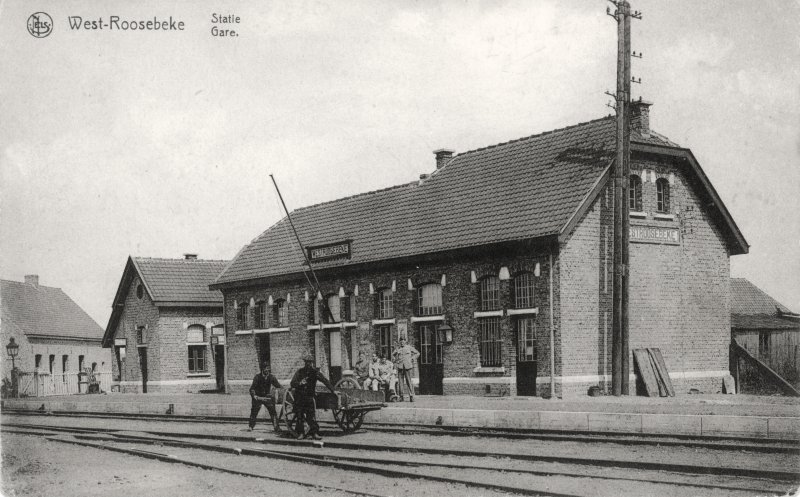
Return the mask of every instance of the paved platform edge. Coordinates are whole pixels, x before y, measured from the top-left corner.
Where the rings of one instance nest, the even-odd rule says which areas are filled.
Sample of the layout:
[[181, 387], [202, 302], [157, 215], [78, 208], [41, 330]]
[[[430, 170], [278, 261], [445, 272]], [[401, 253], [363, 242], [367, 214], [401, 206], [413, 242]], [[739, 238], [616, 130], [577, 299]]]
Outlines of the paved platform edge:
[[[413, 425], [439, 425], [447, 427], [462, 427], [593, 432], [658, 434], [667, 435], [723, 436], [781, 439], [800, 439], [800, 417], [740, 416], [735, 415], [610, 413], [602, 412], [530, 411], [403, 407], [390, 406], [367, 414], [365, 424], [375, 423]], [[87, 403], [62, 400], [4, 399], [3, 410], [38, 410], [44, 406], [45, 411], [64, 412], [74, 411], [100, 413], [145, 414], [149, 415], [168, 414], [191, 417], [220, 417], [246, 420], [249, 415], [249, 405], [152, 402], [140, 403], [110, 401]], [[326, 419], [326, 413], [320, 413], [321, 419]]]

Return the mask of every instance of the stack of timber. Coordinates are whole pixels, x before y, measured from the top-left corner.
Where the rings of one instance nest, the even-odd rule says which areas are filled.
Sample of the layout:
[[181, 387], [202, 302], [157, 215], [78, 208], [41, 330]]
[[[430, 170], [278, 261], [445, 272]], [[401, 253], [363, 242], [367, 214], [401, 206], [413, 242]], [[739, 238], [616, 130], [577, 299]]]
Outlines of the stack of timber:
[[661, 396], [659, 397], [675, 396], [675, 392], [662, 356], [659, 348], [647, 348], [645, 349], [634, 349], [633, 354], [635, 362], [635, 370], [638, 379], [637, 384], [637, 390], [642, 391], [646, 395], [650, 397]]

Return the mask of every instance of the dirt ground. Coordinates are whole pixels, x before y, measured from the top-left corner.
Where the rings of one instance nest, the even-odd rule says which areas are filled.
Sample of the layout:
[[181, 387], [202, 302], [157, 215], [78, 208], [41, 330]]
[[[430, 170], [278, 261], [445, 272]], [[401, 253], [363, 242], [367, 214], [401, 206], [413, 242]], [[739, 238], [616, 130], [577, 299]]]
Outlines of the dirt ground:
[[120, 497], [163, 496], [177, 497], [218, 496], [234, 497], [265, 496], [343, 496], [347, 494], [284, 483], [219, 473], [177, 464], [170, 466], [169, 472], [164, 470], [164, 463], [127, 455], [43, 440], [37, 437], [5, 434], [2, 438], [2, 478], [0, 490], [3, 497], [78, 497], [109, 496]]

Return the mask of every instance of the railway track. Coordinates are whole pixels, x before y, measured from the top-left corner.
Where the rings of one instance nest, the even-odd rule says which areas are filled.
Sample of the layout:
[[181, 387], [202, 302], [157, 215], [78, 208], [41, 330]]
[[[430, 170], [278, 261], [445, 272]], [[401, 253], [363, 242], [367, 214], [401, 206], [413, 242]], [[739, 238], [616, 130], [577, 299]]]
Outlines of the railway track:
[[[466, 427], [449, 427], [424, 425], [402, 426], [374, 423], [366, 424], [363, 430], [371, 432], [433, 436], [495, 438], [515, 440], [566, 441], [585, 443], [612, 443], [633, 446], [685, 447], [727, 451], [733, 447], [743, 451], [769, 453], [800, 454], [800, 440], [712, 436], [672, 435], [544, 430], [506, 429], [486, 429]], [[246, 420], [235, 418], [207, 417], [144, 414], [138, 415], [116, 413], [11, 411], [7, 414], [105, 419], [151, 420], [170, 422], [194, 423], [243, 424]], [[329, 437], [343, 437], [334, 422], [318, 420], [320, 425]]]
[[[587, 493], [559, 492], [544, 483], [553, 477], [580, 480], [591, 490], [596, 484], [665, 486], [683, 488], [687, 494], [700, 491], [741, 493], [746, 495], [782, 494], [799, 480], [796, 472], [768, 470], [757, 468], [727, 467], [614, 460], [599, 460], [595, 458], [545, 456], [526, 454], [428, 448], [401, 449], [374, 444], [326, 441], [323, 447], [315, 448], [308, 443], [274, 437], [270, 438], [239, 437], [205, 433], [179, 433], [164, 431], [125, 432], [121, 430], [3, 422], [3, 432], [47, 437], [51, 441], [76, 444], [174, 463], [194, 465], [205, 469], [296, 483], [296, 480], [233, 469], [201, 455], [212, 453], [235, 457], [264, 458], [281, 461], [285, 464], [311, 466], [346, 473], [367, 474], [390, 481], [414, 479], [431, 484], [461, 485], [496, 492], [523, 495], [595, 495], [594, 490]], [[358, 495], [377, 495], [366, 489], [330, 487], [305, 480], [303, 485], [347, 492]], [[182, 452], [178, 455], [153, 451], [153, 446], [174, 448]], [[451, 475], [467, 473], [468, 477], [455, 477]]]

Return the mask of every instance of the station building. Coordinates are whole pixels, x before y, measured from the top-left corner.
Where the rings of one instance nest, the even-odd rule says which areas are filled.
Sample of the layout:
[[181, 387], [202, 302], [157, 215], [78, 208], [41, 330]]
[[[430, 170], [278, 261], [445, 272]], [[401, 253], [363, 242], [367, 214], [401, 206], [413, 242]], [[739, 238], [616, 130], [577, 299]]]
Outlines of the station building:
[[[403, 336], [421, 352], [416, 373], [419, 394], [548, 395], [584, 394], [590, 386], [608, 387], [611, 380], [611, 337], [613, 253], [613, 180], [610, 173], [615, 150], [615, 118], [608, 117], [454, 155], [452, 151], [437, 150], [435, 170], [413, 182], [298, 209], [290, 215], [320, 283], [318, 291], [286, 217], [244, 247], [210, 287], [223, 293], [231, 391], [245, 390], [260, 360], [268, 360], [279, 378], [289, 379], [305, 354], [313, 354], [320, 368], [334, 379], [356, 362], [359, 353], [389, 355]], [[630, 348], [659, 347], [677, 391], [718, 392], [728, 367], [730, 332], [730, 256], [748, 252], [748, 244], [692, 153], [649, 128], [649, 102], [633, 104], [630, 190]], [[323, 312], [322, 299], [330, 306], [332, 317]]]
[[224, 373], [224, 338], [222, 312], [222, 294], [207, 287], [223, 269], [228, 261], [197, 259], [196, 254], [185, 254], [184, 259], [129, 257], [113, 301], [112, 313], [102, 339], [103, 347], [113, 348], [112, 360], [115, 381], [122, 393], [149, 393], [215, 391], [222, 388]]

